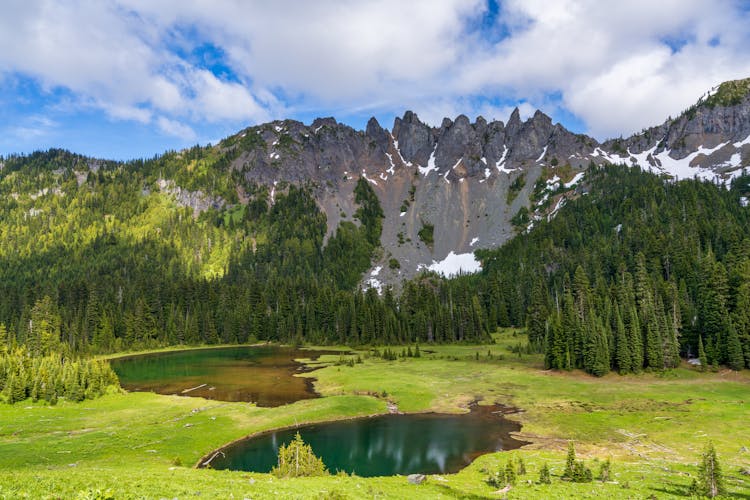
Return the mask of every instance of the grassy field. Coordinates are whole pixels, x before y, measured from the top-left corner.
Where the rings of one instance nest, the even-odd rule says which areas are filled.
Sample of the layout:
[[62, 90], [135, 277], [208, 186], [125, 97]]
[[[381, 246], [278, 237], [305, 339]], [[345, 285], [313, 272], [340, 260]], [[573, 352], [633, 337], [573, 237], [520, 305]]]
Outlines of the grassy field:
[[[27, 403], [0, 406], [0, 498], [457, 498], [649, 498], [671, 498], [686, 494], [702, 449], [710, 439], [715, 443], [731, 495], [750, 499], [750, 477], [738, 473], [750, 465], [750, 373], [701, 373], [684, 367], [668, 373], [621, 377], [613, 373], [598, 380], [578, 372], [560, 373], [543, 371], [539, 356], [517, 356], [508, 349], [524, 339], [510, 331], [498, 336], [496, 344], [485, 346], [423, 346], [422, 357], [387, 361], [361, 353], [364, 362], [353, 366], [333, 365], [337, 355], [318, 360], [331, 365], [304, 376], [316, 377], [316, 388], [324, 397], [275, 408], [144, 393], [113, 393], [97, 400], [53, 406]], [[386, 400], [396, 404], [400, 411], [464, 412], [471, 401], [508, 404], [522, 410], [511, 417], [524, 424], [519, 437], [532, 443], [521, 450], [484, 455], [458, 474], [429, 477], [423, 485], [409, 485], [405, 477], [363, 478], [338, 475], [325, 478], [279, 480], [267, 474], [192, 469], [200, 457], [226, 443], [255, 432], [307, 422], [347, 418], [386, 412]], [[597, 475], [600, 461], [612, 459], [612, 481], [574, 484], [560, 480], [569, 439], [575, 440], [579, 455]], [[529, 472], [506, 495], [500, 495], [485, 482], [488, 473], [505, 464], [510, 457], [524, 457]], [[540, 466], [548, 462], [553, 473], [553, 485], [536, 485]]]

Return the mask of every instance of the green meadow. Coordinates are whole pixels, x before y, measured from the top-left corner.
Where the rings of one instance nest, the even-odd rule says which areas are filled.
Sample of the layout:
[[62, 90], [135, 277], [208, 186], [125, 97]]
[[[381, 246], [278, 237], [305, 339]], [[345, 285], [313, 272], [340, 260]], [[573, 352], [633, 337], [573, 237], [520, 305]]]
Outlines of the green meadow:
[[[750, 467], [750, 379], [748, 372], [702, 372], [684, 366], [669, 372], [595, 378], [576, 371], [562, 373], [542, 370], [541, 357], [513, 352], [525, 340], [520, 333], [508, 330], [497, 336], [495, 344], [480, 346], [422, 346], [422, 356], [387, 361], [363, 351], [343, 358], [359, 355], [364, 361], [349, 367], [332, 354], [312, 363], [322, 368], [302, 375], [316, 378], [315, 389], [324, 397], [273, 408], [184, 397], [114, 391], [96, 400], [50, 406], [29, 401], [0, 406], [0, 498], [517, 498], [670, 498], [686, 496], [704, 446], [712, 440], [718, 452], [730, 495], [750, 499], [750, 477], [740, 473]], [[504, 404], [519, 410], [508, 416], [524, 424], [517, 437], [530, 443], [522, 449], [483, 455], [457, 474], [431, 475], [422, 485], [410, 485], [405, 477], [365, 478], [344, 475], [280, 480], [268, 474], [195, 469], [200, 458], [230, 441], [265, 430], [307, 423], [387, 413], [387, 403], [395, 404], [400, 412], [465, 412], [472, 402]], [[569, 440], [574, 440], [578, 454], [597, 477], [601, 461], [612, 460], [612, 473], [608, 482], [572, 483], [561, 480]], [[528, 468], [512, 489], [502, 494], [485, 482], [490, 473], [521, 457]], [[552, 485], [538, 484], [539, 470], [547, 462], [552, 472]]]

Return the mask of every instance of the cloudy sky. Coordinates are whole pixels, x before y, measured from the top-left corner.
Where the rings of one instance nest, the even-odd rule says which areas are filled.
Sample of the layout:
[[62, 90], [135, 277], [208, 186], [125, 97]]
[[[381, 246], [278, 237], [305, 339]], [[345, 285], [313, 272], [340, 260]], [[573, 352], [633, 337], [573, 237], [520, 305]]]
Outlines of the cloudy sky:
[[3, 0], [0, 21], [0, 155], [60, 146], [85, 154], [118, 159], [150, 156], [166, 150], [213, 142], [244, 127], [273, 119], [292, 118], [308, 123], [317, 116], [332, 116], [359, 129], [373, 115], [387, 128], [408, 108], [429, 123], [438, 124], [443, 116], [464, 115], [506, 120], [515, 105], [528, 117], [537, 107], [574, 131], [590, 133], [599, 139], [629, 134], [677, 114], [722, 80], [750, 77], [750, 1], [742, 0], [489, 0], [296, 0]]

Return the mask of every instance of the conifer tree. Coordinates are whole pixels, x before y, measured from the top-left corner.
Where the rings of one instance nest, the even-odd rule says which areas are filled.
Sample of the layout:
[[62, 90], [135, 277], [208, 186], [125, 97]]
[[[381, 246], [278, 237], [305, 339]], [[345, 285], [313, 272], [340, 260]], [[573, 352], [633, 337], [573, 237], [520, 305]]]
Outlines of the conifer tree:
[[635, 305], [630, 307], [630, 326], [628, 332], [628, 341], [631, 353], [631, 365], [632, 371], [636, 373], [640, 372], [644, 365], [643, 339], [641, 329], [641, 325]]
[[515, 468], [514, 468], [512, 460], [507, 460], [505, 468], [505, 479], [507, 484], [511, 485], [515, 485], [517, 477]]
[[731, 369], [737, 371], [741, 370], [744, 366], [744, 359], [742, 347], [738, 334], [732, 321], [728, 321], [728, 328], [726, 334], [726, 350], [727, 366]]
[[323, 476], [329, 474], [322, 460], [315, 455], [311, 447], [303, 441], [298, 431], [294, 439], [287, 445], [282, 445], [279, 450], [278, 457], [278, 464], [271, 472], [278, 477]]
[[564, 478], [572, 479], [575, 471], [576, 457], [575, 446], [573, 441], [569, 442], [568, 450], [566, 458], [566, 464], [563, 473]]
[[725, 492], [723, 476], [720, 465], [713, 443], [709, 442], [706, 449], [702, 455], [701, 463], [699, 469], [699, 477], [698, 486], [701, 494], [710, 498], [717, 497]]
[[545, 462], [540, 470], [539, 483], [542, 484], [551, 484], [551, 477], [549, 468], [547, 463]]
[[632, 372], [632, 356], [623, 320], [618, 307], [615, 307], [615, 320], [616, 324], [615, 333], [615, 361], [620, 374], [626, 374]]
[[527, 471], [526, 466], [523, 457], [518, 456], [518, 460], [517, 467], [517, 472], [518, 476], [526, 475]]
[[599, 475], [598, 479], [603, 482], [609, 481], [611, 476], [611, 462], [609, 458], [601, 464]]
[[549, 369], [561, 370], [570, 368], [568, 361], [568, 343], [564, 334], [559, 314], [554, 314], [551, 318], [546, 341], [545, 366]]
[[701, 367], [701, 371], [705, 371], [708, 366], [708, 361], [704, 347], [703, 340], [702, 336], [698, 336], [698, 355]]
[[8, 340], [8, 336], [6, 328], [4, 324], [0, 322], [0, 356], [1, 356], [7, 353], [9, 349]]
[[528, 340], [534, 349], [540, 352], [547, 333], [547, 325], [549, 313], [547, 307], [546, 293], [543, 281], [539, 280], [534, 286], [531, 297], [531, 302], [527, 316], [528, 318]]

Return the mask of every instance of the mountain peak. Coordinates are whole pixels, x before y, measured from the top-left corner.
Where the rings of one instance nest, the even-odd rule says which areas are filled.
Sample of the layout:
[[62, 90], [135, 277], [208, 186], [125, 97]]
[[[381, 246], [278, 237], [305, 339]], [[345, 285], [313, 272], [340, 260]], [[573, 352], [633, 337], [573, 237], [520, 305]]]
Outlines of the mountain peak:
[[725, 107], [738, 105], [750, 95], [750, 77], [745, 79], [733, 80], [724, 82], [708, 93], [708, 95], [703, 101], [698, 103], [708, 107], [712, 107], [721, 106]]

